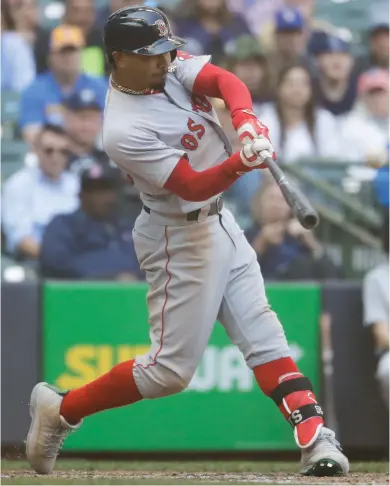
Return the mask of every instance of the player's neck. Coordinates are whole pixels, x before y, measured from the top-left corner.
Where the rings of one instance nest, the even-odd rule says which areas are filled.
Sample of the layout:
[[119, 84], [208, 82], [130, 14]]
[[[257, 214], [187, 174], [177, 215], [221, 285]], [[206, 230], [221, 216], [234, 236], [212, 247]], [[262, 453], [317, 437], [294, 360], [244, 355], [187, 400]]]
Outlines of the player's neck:
[[111, 76], [112, 80], [119, 86], [133, 91], [140, 92], [149, 89], [149, 86], [146, 86], [144, 81], [142, 80], [129, 79], [128, 75], [126, 75], [118, 71], [114, 71]]

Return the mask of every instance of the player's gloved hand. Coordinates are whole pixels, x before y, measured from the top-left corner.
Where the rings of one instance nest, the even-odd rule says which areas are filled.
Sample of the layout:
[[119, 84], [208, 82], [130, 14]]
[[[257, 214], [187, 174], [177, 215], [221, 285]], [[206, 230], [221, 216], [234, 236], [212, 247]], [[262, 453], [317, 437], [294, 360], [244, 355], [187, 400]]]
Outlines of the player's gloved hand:
[[[232, 119], [232, 123], [234, 128], [237, 132], [237, 134], [241, 143], [246, 144], [250, 143], [260, 136], [263, 136], [269, 140], [270, 140], [268, 127], [260, 121], [252, 110], [248, 110], [236, 110], [233, 114]], [[276, 154], [274, 150], [273, 157], [275, 161], [276, 158]]]
[[268, 167], [264, 161], [265, 157], [270, 156], [274, 158], [275, 152], [274, 148], [269, 140], [265, 136], [261, 136], [252, 142], [245, 145], [240, 153], [241, 159], [244, 165], [252, 169], [260, 169]]

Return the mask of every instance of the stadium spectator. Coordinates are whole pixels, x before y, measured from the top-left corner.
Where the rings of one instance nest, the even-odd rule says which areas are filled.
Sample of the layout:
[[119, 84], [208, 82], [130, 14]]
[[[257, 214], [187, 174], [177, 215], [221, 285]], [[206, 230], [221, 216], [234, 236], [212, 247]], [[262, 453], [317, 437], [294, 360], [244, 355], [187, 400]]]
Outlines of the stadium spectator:
[[267, 280], [277, 280], [282, 279], [286, 280], [309, 279], [320, 280], [339, 276], [339, 271], [324, 253], [324, 249], [312, 231], [304, 229], [297, 220], [292, 219], [290, 210], [277, 184], [268, 181], [261, 187], [252, 200], [252, 215], [255, 222], [254, 226], [247, 234], [247, 238], [256, 252], [263, 276]]
[[330, 158], [340, 156], [340, 144], [335, 117], [327, 111], [316, 106], [314, 93], [310, 73], [304, 64], [294, 64], [282, 70], [278, 79], [276, 90], [276, 99], [275, 103], [264, 105], [259, 114], [260, 120], [269, 127], [273, 145], [279, 158], [286, 163], [293, 162], [301, 158], [313, 157]]
[[90, 76], [81, 72], [81, 51], [84, 46], [84, 38], [81, 30], [77, 27], [62, 25], [52, 31], [50, 43], [50, 53], [49, 58], [50, 70], [46, 73], [38, 75], [22, 94], [19, 123], [24, 137], [27, 142], [32, 143], [41, 126], [46, 123], [61, 125], [63, 122], [62, 101], [76, 92], [89, 89], [95, 93], [101, 105], [104, 106], [107, 87], [106, 79]]
[[186, 39], [187, 43], [185, 50], [194, 55], [211, 54], [213, 57], [213, 63], [218, 64], [222, 58], [228, 44], [235, 41], [239, 36], [250, 33], [248, 26], [242, 17], [229, 11], [225, 0], [184, 0], [182, 6], [177, 10], [184, 12], [184, 16], [176, 19], [176, 34]]
[[346, 116], [345, 120], [341, 125], [341, 135], [344, 147], [342, 151], [345, 159], [357, 161], [364, 161], [370, 165], [378, 167], [384, 164], [388, 158], [389, 124], [389, 86], [388, 71], [374, 68], [366, 72], [359, 77], [358, 84], [358, 102], [352, 112]]
[[[99, 28], [103, 28], [108, 17], [112, 13], [124, 7], [134, 5], [142, 5], [154, 7], [165, 6], [166, 2], [170, 8], [170, 0], [161, 1], [147, 0], [108, 0], [97, 13], [96, 24]], [[177, 0], [173, 3], [177, 4], [181, 0]]]
[[308, 41], [312, 37], [313, 33], [320, 32], [326, 32], [334, 35], [337, 31], [336, 27], [329, 22], [321, 18], [315, 17], [315, 0], [285, 0], [284, 2], [286, 7], [299, 9], [304, 19], [306, 31], [306, 36]]
[[236, 42], [230, 46], [225, 63], [227, 69], [233, 73], [246, 84], [251, 94], [254, 105], [254, 111], [258, 111], [261, 104], [272, 99], [271, 78], [269, 63], [267, 58], [264, 54], [257, 39], [249, 35], [245, 35], [238, 38]]
[[1, 89], [18, 92], [23, 91], [32, 81], [35, 77], [36, 73], [36, 69], [35, 62], [32, 50], [29, 44], [20, 33], [15, 31], [15, 23], [11, 15], [8, 3], [4, 1], [1, 4], [1, 25], [2, 29], [1, 34]]
[[117, 178], [115, 173], [96, 164], [83, 173], [81, 177], [80, 209], [72, 213], [58, 216], [48, 225], [45, 231], [42, 244], [41, 261], [42, 274], [47, 277], [75, 279], [112, 279], [124, 281], [130, 281], [139, 279], [140, 271], [134, 248], [132, 237], [133, 225], [121, 219], [117, 213], [117, 195], [116, 186]]
[[108, 72], [109, 68], [105, 54], [102, 29], [96, 26], [96, 13], [94, 0], [66, 0], [66, 7], [64, 19], [65, 24], [76, 26], [82, 30], [85, 40], [85, 46], [82, 52], [82, 66], [85, 73], [98, 76], [101, 76]]
[[70, 163], [69, 167], [70, 171], [78, 174], [92, 165], [98, 162], [102, 165], [109, 165], [109, 159], [99, 143], [99, 136], [101, 133], [103, 110], [97, 96], [92, 90], [84, 90], [76, 93], [65, 101], [63, 105], [64, 109], [64, 127], [69, 137], [70, 141], [69, 149], [70, 155]]
[[36, 142], [36, 152], [39, 164], [35, 167], [27, 167], [13, 174], [4, 184], [2, 207], [3, 227], [6, 238], [6, 244], [8, 251], [21, 259], [35, 259], [39, 256], [41, 240], [44, 228], [55, 215], [75, 210], [79, 204], [77, 196], [79, 183], [77, 177], [66, 171], [68, 151], [68, 139], [63, 129], [56, 126], [44, 126], [38, 135]]
[[389, 21], [388, 2], [387, 5], [387, 9], [379, 10], [379, 14], [382, 14], [380, 18], [377, 14], [371, 25], [368, 34], [368, 40], [369, 50], [367, 54], [359, 59], [357, 63], [359, 72], [362, 72], [374, 67], [385, 69], [389, 70]]
[[319, 103], [325, 108], [336, 116], [345, 114], [351, 110], [355, 102], [357, 91], [357, 77], [354, 70], [354, 59], [350, 51], [350, 45], [340, 38], [323, 33], [318, 33], [309, 44], [309, 51], [315, 58], [318, 71], [318, 76], [316, 84], [316, 91]]
[[50, 32], [40, 25], [40, 20], [38, 4], [38, 0], [14, 0], [6, 2], [5, 0], [1, 3], [9, 3], [11, 15], [15, 23], [16, 29], [25, 39], [29, 43], [33, 50], [37, 70], [38, 74], [47, 70], [47, 55], [50, 36]]
[[266, 29], [268, 32], [273, 31], [273, 24], [275, 12], [284, 6], [284, 0], [228, 0], [228, 6], [231, 11], [244, 17], [251, 31], [255, 35], [261, 35]]
[[306, 46], [305, 26], [303, 17], [301, 13], [298, 9], [287, 8], [283, 8], [275, 13], [275, 34], [274, 47], [269, 56], [270, 62], [275, 78], [284, 67], [295, 62], [300, 62], [305, 63], [309, 68], [310, 64], [305, 52]]
[[377, 364], [376, 376], [382, 392], [383, 399], [387, 407], [389, 407], [389, 324], [390, 320], [389, 311], [389, 217], [387, 213], [383, 231], [383, 247], [387, 257], [386, 261], [372, 270], [364, 277], [363, 284], [363, 294], [364, 324], [371, 328], [374, 341]]
[[[281, 6], [278, 1], [273, 2], [273, 14], [267, 22], [260, 22], [264, 26], [259, 31], [262, 46], [267, 51], [272, 51], [275, 43], [275, 13], [283, 7], [286, 9], [298, 9], [303, 17], [304, 30], [305, 44], [320, 32], [326, 32], [330, 34], [336, 34], [336, 29], [332, 24], [314, 16], [315, 6], [314, 0], [284, 0]], [[257, 2], [261, 4], [262, 2]]]

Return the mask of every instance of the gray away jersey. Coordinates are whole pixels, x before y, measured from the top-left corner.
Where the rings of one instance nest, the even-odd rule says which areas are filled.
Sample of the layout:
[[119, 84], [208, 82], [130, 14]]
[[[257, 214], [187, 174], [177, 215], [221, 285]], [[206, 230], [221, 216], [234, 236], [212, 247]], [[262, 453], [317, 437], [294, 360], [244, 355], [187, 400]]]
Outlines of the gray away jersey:
[[219, 164], [231, 154], [231, 146], [220, 125], [217, 115], [208, 98], [192, 94], [193, 85], [197, 75], [204, 66], [210, 60], [209, 56], [183, 58], [179, 55], [173, 63], [175, 71], [168, 74], [164, 93], [141, 96], [127, 94], [110, 87], [107, 96], [103, 128], [103, 146], [109, 157], [134, 181], [134, 185], [140, 190], [143, 203], [156, 212], [162, 215], [172, 215], [190, 212], [203, 206], [216, 199], [217, 195], [205, 202], [188, 202], [162, 188], [181, 157], [186, 154], [193, 169], [200, 171]]

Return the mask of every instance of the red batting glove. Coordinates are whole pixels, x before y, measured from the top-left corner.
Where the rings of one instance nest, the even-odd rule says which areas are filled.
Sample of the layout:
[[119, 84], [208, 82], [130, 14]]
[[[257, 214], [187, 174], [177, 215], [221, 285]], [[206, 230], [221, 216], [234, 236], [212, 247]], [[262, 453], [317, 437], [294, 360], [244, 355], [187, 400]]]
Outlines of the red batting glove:
[[[252, 110], [245, 109], [243, 110], [237, 110], [233, 113], [232, 118], [232, 124], [238, 135], [240, 142], [244, 144], [247, 144], [252, 142], [260, 136], [263, 136], [270, 140], [268, 127], [261, 122], [260, 121]], [[274, 151], [272, 156], [275, 161], [276, 159], [276, 154]], [[266, 167], [265, 164], [262, 168]]]

